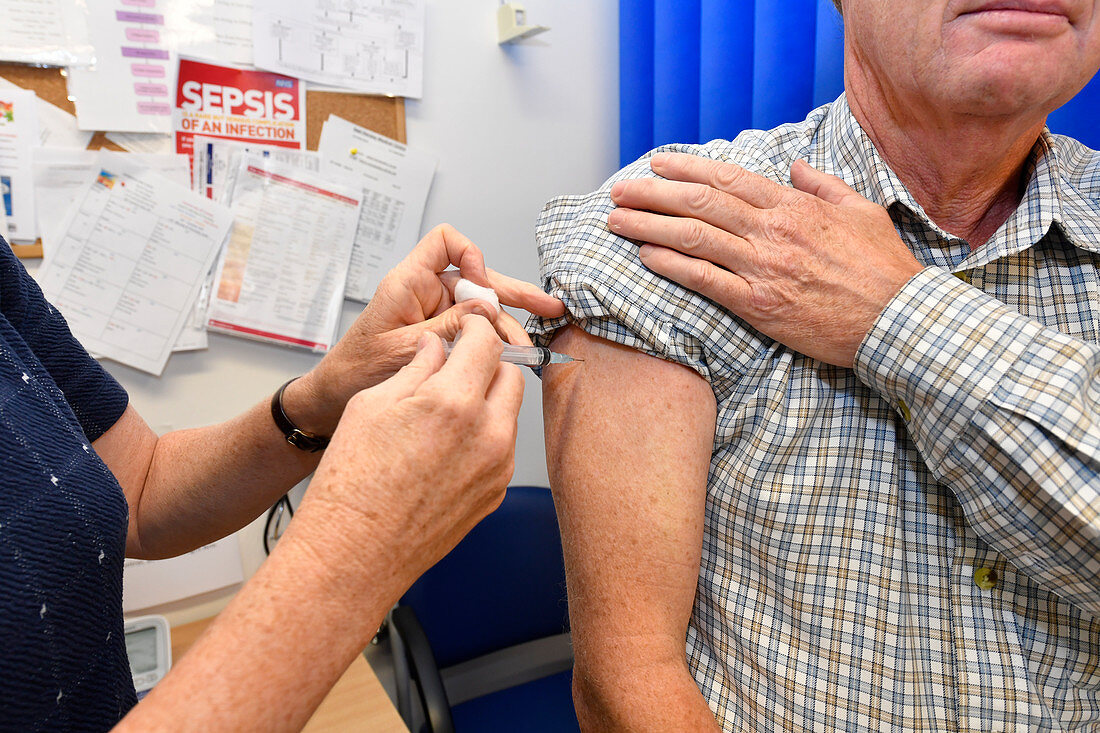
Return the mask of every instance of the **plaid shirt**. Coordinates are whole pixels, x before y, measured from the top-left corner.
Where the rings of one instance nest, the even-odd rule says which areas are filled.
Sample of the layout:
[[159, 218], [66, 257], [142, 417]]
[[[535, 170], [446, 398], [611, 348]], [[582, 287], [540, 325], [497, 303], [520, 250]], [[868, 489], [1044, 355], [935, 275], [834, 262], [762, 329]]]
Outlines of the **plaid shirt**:
[[[569, 321], [600, 337], [685, 365], [709, 380], [718, 408], [709, 476], [700, 574], [686, 644], [688, 661], [703, 694], [725, 730], [1100, 730], [1100, 347], [1100, 157], [1072, 140], [1043, 132], [1024, 171], [1028, 186], [1019, 209], [977, 252], [933, 223], [877, 152], [841, 97], [797, 124], [743, 133], [734, 140], [662, 148], [732, 161], [787, 186], [795, 157], [843, 178], [861, 194], [888, 209], [902, 238], [926, 267], [892, 300], [860, 347], [854, 371], [822, 364], [776, 343], [715, 304], [645, 270], [634, 246], [608, 232], [609, 188], [613, 180], [653, 175], [645, 159], [630, 165], [591, 195], [561, 197], [547, 205], [537, 227], [543, 286], [566, 302]], [[567, 320], [533, 320], [527, 326], [541, 344]]]

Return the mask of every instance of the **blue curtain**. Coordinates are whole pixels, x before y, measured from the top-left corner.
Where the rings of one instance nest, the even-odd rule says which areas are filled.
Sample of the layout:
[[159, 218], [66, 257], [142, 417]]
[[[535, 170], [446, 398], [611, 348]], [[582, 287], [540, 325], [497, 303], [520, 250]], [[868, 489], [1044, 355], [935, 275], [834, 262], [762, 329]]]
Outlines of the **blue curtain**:
[[[620, 0], [620, 159], [624, 165], [656, 146], [672, 142], [703, 142], [716, 138], [730, 139], [745, 128], [767, 129], [782, 123], [801, 120], [812, 108], [835, 99], [843, 89], [843, 26], [831, 0]], [[1073, 99], [1050, 116], [1049, 125], [1053, 131], [1071, 135], [1093, 148], [1100, 148], [1100, 75]]]
[[1100, 96], [1100, 74], [1098, 74], [1072, 99], [1048, 117], [1048, 126], [1054, 132], [1074, 137], [1093, 149], [1100, 149]]

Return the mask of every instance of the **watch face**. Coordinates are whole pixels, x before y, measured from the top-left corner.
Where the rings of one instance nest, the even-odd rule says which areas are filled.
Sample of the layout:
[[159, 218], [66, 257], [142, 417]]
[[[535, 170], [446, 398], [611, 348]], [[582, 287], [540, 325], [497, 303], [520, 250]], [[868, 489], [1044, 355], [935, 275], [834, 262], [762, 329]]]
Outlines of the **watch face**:
[[126, 647], [132, 675], [136, 675], [151, 671], [157, 668], [157, 634], [155, 628], [151, 627], [126, 633]]

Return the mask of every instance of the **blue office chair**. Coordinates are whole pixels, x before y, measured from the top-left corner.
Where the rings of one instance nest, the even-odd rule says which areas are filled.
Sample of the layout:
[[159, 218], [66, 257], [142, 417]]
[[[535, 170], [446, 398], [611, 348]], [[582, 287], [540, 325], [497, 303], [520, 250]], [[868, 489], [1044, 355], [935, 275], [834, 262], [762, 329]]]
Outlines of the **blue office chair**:
[[557, 523], [550, 491], [541, 487], [511, 486], [501, 507], [478, 524], [451, 553], [420, 578], [389, 615], [399, 710], [411, 730], [415, 720], [427, 720], [423, 729], [435, 733], [486, 731], [579, 731], [571, 698], [572, 661], [563, 563]]

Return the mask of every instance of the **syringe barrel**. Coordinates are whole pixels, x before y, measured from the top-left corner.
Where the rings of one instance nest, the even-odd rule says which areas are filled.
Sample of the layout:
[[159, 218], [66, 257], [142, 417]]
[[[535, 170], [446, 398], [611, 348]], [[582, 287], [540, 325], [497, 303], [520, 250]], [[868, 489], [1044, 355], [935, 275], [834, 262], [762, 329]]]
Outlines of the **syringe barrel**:
[[501, 358], [502, 361], [506, 361], [510, 363], [528, 366], [544, 366], [550, 362], [551, 354], [550, 350], [545, 347], [530, 347], [510, 345], [505, 345]]

